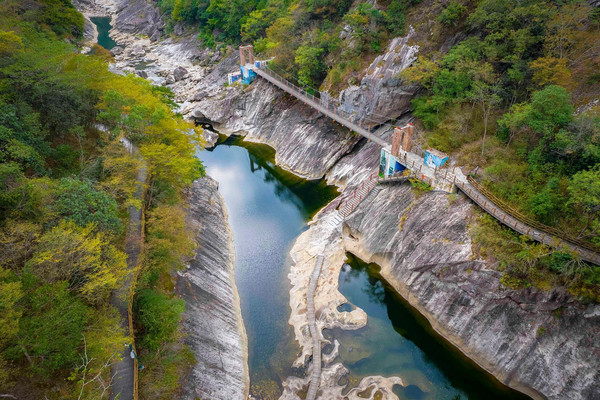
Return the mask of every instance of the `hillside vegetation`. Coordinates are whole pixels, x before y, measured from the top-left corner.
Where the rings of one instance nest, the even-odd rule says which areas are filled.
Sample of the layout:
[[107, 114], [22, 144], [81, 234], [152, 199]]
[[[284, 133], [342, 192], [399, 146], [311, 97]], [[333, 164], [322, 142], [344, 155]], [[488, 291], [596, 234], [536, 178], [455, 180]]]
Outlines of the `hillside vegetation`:
[[[177, 369], [189, 364], [191, 358], [178, 342], [178, 324], [183, 307], [182, 301], [172, 297], [169, 275], [194, 248], [184, 224], [184, 191], [192, 181], [203, 174], [202, 165], [194, 156], [198, 136], [193, 127], [172, 112], [171, 94], [138, 78], [109, 73], [105, 58], [78, 54], [76, 46], [83, 32], [83, 18], [67, 0], [7, 0], [0, 3], [0, 391], [24, 399], [108, 399], [112, 364], [117, 361], [124, 344], [131, 343], [129, 332], [122, 329], [118, 313], [109, 303], [110, 293], [123, 284], [127, 269], [124, 241], [128, 219], [127, 207], [142, 207], [146, 216], [143, 267], [136, 296], [137, 343], [141, 359], [148, 364], [147, 374], [169, 399], [177, 386]], [[143, 162], [148, 171], [146, 195], [142, 200], [134, 196], [136, 172]], [[126, 137], [138, 146], [143, 160], [130, 154], [119, 141]], [[160, 354], [168, 347], [169, 358]], [[165, 318], [150, 318], [160, 312]]]
[[[586, 1], [515, 1], [483, 0], [476, 2], [450, 2], [437, 18], [443, 29], [455, 33], [458, 25], [466, 37], [444, 54], [433, 52], [422, 54], [414, 65], [402, 73], [402, 77], [423, 86], [423, 94], [413, 100], [414, 115], [422, 122], [426, 144], [454, 155], [462, 166], [478, 172], [477, 178], [496, 194], [522, 213], [584, 241], [592, 248], [600, 249], [600, 108], [597, 100], [600, 95], [598, 68], [600, 60], [600, 9], [591, 7]], [[488, 217], [483, 217], [474, 229], [475, 237], [482, 247], [483, 253], [496, 258], [499, 268], [506, 271], [504, 282], [513, 287], [533, 285], [544, 288], [565, 284], [576, 294], [600, 300], [600, 267], [584, 263], [575, 255], [561, 253], [501, 227]]]
[[[540, 222], [557, 228], [600, 250], [600, 74], [600, 9], [583, 0], [484, 0], [474, 1], [398, 0], [373, 2], [342, 0], [261, 0], [241, 1], [157, 0], [171, 26], [182, 21], [197, 26], [206, 45], [220, 47], [228, 44], [251, 43], [262, 57], [275, 57], [270, 67], [311, 91], [327, 90], [332, 96], [348, 85], [358, 83], [365, 68], [393, 37], [403, 35], [409, 25], [417, 31], [411, 43], [420, 46], [418, 61], [400, 76], [405, 82], [420, 85], [421, 91], [412, 104], [423, 147], [430, 146], [451, 154], [466, 171], [477, 172], [477, 179], [520, 212]], [[600, 269], [579, 260], [576, 255], [564, 254], [519, 236], [483, 216], [480, 223], [474, 223], [474, 235], [483, 254], [495, 259], [497, 267], [506, 272], [504, 282], [514, 287], [534, 285], [544, 288], [565, 285], [575, 294], [594, 299], [600, 299]]]

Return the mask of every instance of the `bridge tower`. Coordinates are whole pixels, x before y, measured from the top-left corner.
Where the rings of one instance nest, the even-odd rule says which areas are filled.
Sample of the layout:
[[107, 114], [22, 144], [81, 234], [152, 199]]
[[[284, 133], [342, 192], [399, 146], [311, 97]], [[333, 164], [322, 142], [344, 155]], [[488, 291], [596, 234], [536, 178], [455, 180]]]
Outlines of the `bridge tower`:
[[255, 59], [254, 61], [253, 47], [252, 45], [248, 45], [246, 46], [240, 46], [239, 50], [240, 52], [240, 66], [243, 66], [250, 65], [254, 66]]
[[249, 84], [255, 79], [257, 75], [254, 70], [255, 66], [255, 62], [252, 45], [245, 46], [240, 46], [239, 50], [240, 52], [240, 67], [242, 82], [246, 84]]

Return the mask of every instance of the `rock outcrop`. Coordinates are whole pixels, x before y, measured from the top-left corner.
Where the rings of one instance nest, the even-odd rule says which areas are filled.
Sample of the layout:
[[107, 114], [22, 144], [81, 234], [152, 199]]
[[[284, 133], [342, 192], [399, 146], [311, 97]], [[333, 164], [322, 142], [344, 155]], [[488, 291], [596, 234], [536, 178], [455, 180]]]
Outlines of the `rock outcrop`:
[[241, 314], [240, 305], [234, 278], [234, 256], [232, 236], [228, 226], [228, 217], [224, 202], [218, 191], [218, 183], [209, 177], [199, 179], [194, 183], [190, 193], [189, 225], [195, 230], [198, 247], [194, 258], [184, 271], [178, 273], [175, 291], [185, 300], [186, 310], [183, 315], [183, 328], [186, 335], [184, 340], [196, 356], [196, 362], [189, 376], [183, 378], [181, 384], [183, 395], [178, 398], [185, 400], [194, 400], [198, 398], [220, 400], [246, 400], [249, 389], [249, 376], [247, 366], [247, 340]]
[[506, 384], [535, 398], [564, 399], [585, 399], [600, 398], [600, 388], [597, 384], [600, 377], [600, 304], [582, 305], [561, 288], [545, 292], [534, 289], [514, 290], [504, 287], [500, 282], [501, 273], [486, 266], [485, 262], [473, 256], [467, 223], [472, 205], [462, 194], [452, 202], [445, 193], [428, 193], [416, 198], [409, 185], [387, 187], [380, 191], [370, 204], [363, 203], [346, 220], [342, 237], [344, 249], [369, 262], [377, 262], [382, 268], [381, 274], [399, 293], [428, 318], [434, 328], [480, 365]]
[[397, 118], [409, 110], [410, 102], [417, 90], [417, 86], [405, 84], [398, 76], [401, 71], [408, 67], [415, 61], [419, 46], [408, 44], [415, 30], [411, 27], [408, 34], [404, 37], [394, 38], [389, 44], [385, 53], [379, 56], [370, 64], [359, 86], [353, 85], [342, 91], [339, 96], [340, 108], [346, 112], [355, 114], [361, 119], [367, 118], [377, 124], [383, 123]]
[[206, 116], [221, 133], [244, 135], [247, 140], [267, 144], [276, 149], [276, 161], [278, 165], [308, 179], [321, 178], [342, 157], [351, 150], [358, 141], [360, 137], [347, 131], [327, 118], [262, 80], [258, 80], [252, 84], [252, 90], [246, 91], [240, 87], [233, 87], [224, 92], [223, 96], [207, 97], [196, 104], [196, 109]]
[[[598, 304], [582, 305], [563, 291], [511, 290], [500, 285], [499, 273], [473, 257], [467, 223], [473, 206], [460, 195], [454, 202], [442, 193], [427, 193], [416, 199], [409, 185], [382, 189], [370, 204], [361, 204], [347, 220], [339, 234], [319, 237], [319, 246], [330, 245], [327, 249], [338, 263], [347, 250], [366, 260], [382, 265], [382, 274], [396, 290], [427, 317], [434, 328], [470, 357], [504, 382], [536, 398], [565, 399], [599, 399], [600, 308]], [[245, 88], [241, 86], [225, 87], [227, 73], [235, 71], [238, 63], [235, 52], [224, 58], [221, 53], [198, 49], [198, 44], [192, 35], [152, 42], [149, 38], [133, 37], [132, 32], [155, 36], [162, 26], [153, 13], [147, 18], [126, 11], [127, 15], [113, 17], [115, 36], [126, 49], [116, 57], [116, 69], [131, 68], [141, 62], [154, 64], [146, 70], [149, 78], [158, 84], [165, 84], [168, 76], [180, 65], [189, 72], [189, 78], [170, 83], [185, 116], [196, 110], [224, 133], [245, 135], [250, 140], [269, 144], [277, 150], [276, 162], [283, 167], [309, 179], [327, 175], [328, 181], [345, 188], [342, 198], [377, 166], [377, 147], [363, 142], [357, 148], [358, 138], [261, 80]], [[232, 345], [243, 338], [236, 311], [224, 304], [237, 304], [233, 289], [229, 297], [225, 296], [227, 286], [233, 287], [230, 268], [214, 270], [215, 262], [223, 265], [233, 262], [215, 249], [225, 242], [226, 219], [222, 202], [206, 203], [207, 199], [216, 199], [216, 183], [203, 179], [193, 187], [204, 207], [191, 210], [210, 239], [201, 244], [197, 258], [204, 262], [212, 257], [211, 268], [193, 263], [179, 279], [178, 289], [187, 300], [186, 327], [199, 364], [187, 381], [186, 399], [199, 394], [209, 398], [234, 398], [248, 389], [242, 345]], [[414, 59], [416, 48], [408, 44], [408, 38], [396, 38], [384, 55], [374, 61], [359, 86], [348, 88], [339, 98], [346, 111], [395, 117], [405, 111], [413, 90], [397, 78], [397, 73]], [[343, 316], [324, 300], [315, 300], [325, 327], [348, 318], [348, 326], [358, 326], [357, 313]], [[295, 248], [296, 262], [301, 264], [314, 254], [307, 236], [316, 233], [315, 225], [301, 235], [302, 245]], [[319, 285], [338, 302], [344, 300], [336, 294], [335, 269], [342, 265], [331, 265], [332, 270], [324, 273]], [[322, 382], [336, 382], [344, 367], [333, 363], [335, 357], [324, 355], [326, 363]], [[302, 324], [300, 299], [295, 295], [291, 321], [300, 324], [296, 330], [301, 346], [306, 331]], [[339, 198], [319, 214], [316, 224], [325, 223]], [[292, 277], [298, 289], [302, 286], [303, 272], [298, 269]], [[142, 9], [144, 0], [133, 0], [126, 10]], [[108, 11], [125, 10], [114, 5], [117, 0], [105, 0]], [[289, 378], [286, 388], [303, 387], [297, 378]], [[134, 56], [130, 50], [141, 45], [145, 55]], [[303, 348], [299, 364], [305, 361], [311, 350]], [[229, 349], [231, 356], [221, 357], [219, 351]], [[142, 31], [144, 24], [152, 25], [152, 29]], [[226, 364], [235, 359], [237, 367]], [[329, 394], [338, 390], [334, 383]]]

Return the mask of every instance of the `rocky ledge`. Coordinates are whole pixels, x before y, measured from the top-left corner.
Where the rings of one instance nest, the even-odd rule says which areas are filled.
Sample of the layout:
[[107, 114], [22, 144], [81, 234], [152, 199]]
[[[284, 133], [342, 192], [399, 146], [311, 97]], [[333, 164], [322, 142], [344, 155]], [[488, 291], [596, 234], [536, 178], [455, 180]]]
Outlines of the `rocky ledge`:
[[[600, 399], [600, 388], [597, 384], [600, 377], [600, 304], [581, 304], [561, 288], [545, 292], [534, 289], [510, 290], [500, 283], [501, 273], [490, 268], [472, 252], [468, 226], [473, 206], [464, 196], [439, 193], [416, 194], [408, 184], [394, 186], [384, 186], [372, 200], [362, 203], [344, 222], [341, 235], [323, 235], [320, 231], [328, 225], [332, 211], [327, 209], [298, 240], [291, 254], [311, 253], [326, 248], [328, 253], [338, 255], [329, 259], [329, 268], [338, 271], [343, 262], [339, 255], [348, 251], [368, 262], [376, 262], [382, 267], [381, 274], [395, 289], [427, 318], [435, 330], [455, 345], [464, 353], [504, 383], [537, 399]], [[323, 294], [329, 301], [318, 302], [321, 327], [343, 326], [351, 315], [337, 311], [337, 306], [345, 301], [337, 290], [337, 284], [325, 275], [319, 282], [316, 295]], [[306, 331], [301, 304], [292, 298], [293, 318], [289, 321], [296, 326], [296, 337], [307, 355], [312, 351], [305, 337]], [[296, 256], [290, 277], [294, 284], [298, 273], [306, 267]], [[352, 320], [360, 324], [359, 314]]]
[[455, 199], [443, 193], [429, 193], [416, 197], [409, 185], [386, 188], [379, 192], [371, 204], [362, 204], [346, 221], [343, 238], [345, 248], [368, 262], [376, 262], [382, 267], [381, 274], [399, 293], [428, 318], [433, 327], [468, 356], [504, 383], [535, 398], [582, 400], [600, 398], [600, 356], [600, 304], [583, 305], [560, 288], [545, 292], [534, 289], [510, 290], [500, 283], [501, 273], [491, 269], [473, 255], [467, 223], [472, 205], [462, 194]]
[[197, 180], [190, 191], [190, 207], [188, 215], [188, 223], [196, 233], [197, 250], [195, 256], [186, 269], [178, 274], [175, 292], [185, 300], [186, 308], [183, 317], [184, 340], [196, 356], [196, 362], [189, 375], [181, 379], [182, 394], [178, 399], [185, 400], [205, 399], [224, 400], [246, 400], [249, 388], [249, 375], [247, 365], [247, 338], [242, 319], [238, 295], [234, 280], [234, 256], [232, 236], [228, 226], [228, 217], [224, 202], [218, 191], [218, 183], [209, 177]]

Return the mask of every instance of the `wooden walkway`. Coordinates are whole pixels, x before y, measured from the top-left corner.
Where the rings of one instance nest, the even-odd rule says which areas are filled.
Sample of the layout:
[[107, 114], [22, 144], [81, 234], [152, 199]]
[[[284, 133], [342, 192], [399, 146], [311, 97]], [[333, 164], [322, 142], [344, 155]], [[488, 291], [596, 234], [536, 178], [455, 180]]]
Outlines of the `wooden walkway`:
[[[133, 296], [138, 272], [143, 240], [143, 229], [144, 217], [142, 207], [128, 206], [129, 219], [125, 243], [125, 249], [127, 257], [128, 274], [120, 288], [113, 292], [111, 298], [111, 304], [119, 311], [122, 328], [129, 332], [132, 347], [135, 352], [132, 308]], [[126, 344], [121, 353], [121, 360], [112, 367], [113, 382], [109, 398], [111, 400], [138, 400], [138, 362], [130, 357], [131, 348]], [[143, 197], [144, 186], [147, 179], [147, 169], [143, 163], [138, 169], [136, 179], [136, 190], [133, 197], [141, 201]], [[138, 156], [139, 152], [136, 147], [127, 140], [123, 140], [123, 144], [129, 151], [132, 157]]]
[[[572, 253], [576, 253], [580, 258], [593, 264], [600, 265], [600, 250], [588, 243], [583, 242], [553, 228], [541, 224], [515, 211], [505, 203], [488, 192], [473, 180], [466, 178], [458, 168], [442, 171], [424, 165], [423, 159], [420, 155], [400, 149], [400, 158], [405, 166], [413, 172], [416, 179], [420, 179], [432, 186], [446, 190], [454, 186], [464, 193], [483, 209], [499, 221], [514, 230], [544, 244]], [[363, 121], [355, 121], [355, 115], [346, 113], [333, 105], [323, 104], [320, 99], [288, 81], [268, 68], [265, 64], [261, 63], [259, 68], [251, 67], [259, 76], [308, 105], [353, 131], [383, 147], [391, 145], [383, 138], [370, 132], [368, 126], [363, 125]], [[371, 176], [347, 199], [340, 209], [340, 213], [345, 219], [363, 201], [377, 184], [377, 180]]]
[[316, 259], [316, 263], [311, 275], [307, 295], [307, 314], [310, 332], [313, 342], [313, 354], [312, 363], [313, 365], [309, 389], [305, 400], [315, 400], [320, 381], [322, 364], [321, 366], [321, 358], [322, 354], [321, 349], [320, 336], [316, 324], [315, 316], [314, 295], [323, 263], [324, 258], [321, 254]]
[[581, 243], [565, 234], [556, 232], [553, 228], [544, 226], [521, 215], [515, 211], [488, 192], [479, 184], [471, 178], [464, 181], [457, 180], [455, 183], [457, 187], [477, 204], [485, 211], [499, 221], [510, 228], [537, 241], [558, 249], [571, 253], [577, 253], [581, 259], [600, 266], [600, 254], [589, 248], [587, 244]]

